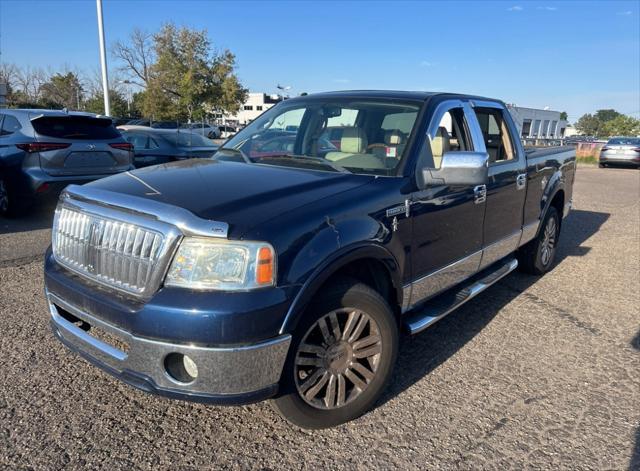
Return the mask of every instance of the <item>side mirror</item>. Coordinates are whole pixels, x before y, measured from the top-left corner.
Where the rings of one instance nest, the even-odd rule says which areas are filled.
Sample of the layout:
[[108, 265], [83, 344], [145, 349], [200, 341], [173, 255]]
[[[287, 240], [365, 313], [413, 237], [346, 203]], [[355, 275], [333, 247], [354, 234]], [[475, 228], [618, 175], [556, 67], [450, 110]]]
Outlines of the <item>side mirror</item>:
[[419, 173], [420, 182], [422, 187], [438, 185], [466, 185], [473, 186], [485, 184], [488, 177], [488, 166], [489, 158], [488, 153], [464, 151], [457, 151], [453, 152], [448, 152], [443, 155], [439, 169], [427, 168], [422, 169]]

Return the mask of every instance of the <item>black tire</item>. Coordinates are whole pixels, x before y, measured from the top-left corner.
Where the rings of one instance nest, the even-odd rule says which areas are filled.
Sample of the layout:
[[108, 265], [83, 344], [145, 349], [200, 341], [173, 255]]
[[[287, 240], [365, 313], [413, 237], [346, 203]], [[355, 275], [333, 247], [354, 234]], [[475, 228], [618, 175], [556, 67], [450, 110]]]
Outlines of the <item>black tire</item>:
[[[380, 294], [368, 286], [351, 279], [342, 279], [321, 293], [310, 304], [294, 333], [289, 355], [284, 368], [280, 385], [280, 395], [272, 401], [277, 411], [288, 421], [303, 428], [318, 429], [335, 426], [357, 418], [366, 412], [374, 405], [390, 380], [397, 357], [399, 338], [397, 321], [388, 304]], [[321, 346], [315, 344], [313, 348], [326, 348], [324, 354], [299, 351], [302, 340], [308, 346], [312, 336], [320, 334], [320, 323], [326, 321], [325, 325], [333, 330], [333, 319], [338, 319], [338, 336], [335, 330], [327, 332], [332, 340]], [[356, 344], [366, 335], [365, 340], [378, 336], [380, 341], [374, 345], [355, 348], [337, 353], [340, 346], [347, 342], [350, 333], [354, 336], [362, 319], [368, 319], [366, 325], [356, 339]], [[312, 359], [323, 362], [323, 366], [301, 366], [296, 361], [299, 356], [312, 355]], [[355, 356], [372, 347], [380, 351], [377, 360]], [[307, 397], [325, 378], [326, 374], [330, 376], [316, 394], [325, 398], [303, 398], [301, 389]], [[364, 387], [358, 388], [352, 379], [355, 371], [356, 377]], [[358, 373], [363, 365], [367, 365], [367, 375]], [[336, 402], [327, 405], [327, 398], [331, 398], [331, 393]], [[363, 315], [356, 323], [351, 317]], [[344, 367], [344, 372], [333, 370], [337, 363], [337, 369]], [[337, 317], [329, 318], [335, 312]], [[314, 377], [320, 378], [312, 383]]]
[[7, 217], [15, 217], [26, 214], [30, 210], [33, 203], [32, 199], [26, 196], [17, 196], [15, 189], [10, 183], [7, 177], [0, 176], [0, 216]]
[[[553, 265], [559, 239], [561, 225], [558, 212], [555, 207], [551, 206], [548, 210], [536, 237], [531, 241], [522, 247], [518, 252], [519, 267], [523, 272], [535, 275], [541, 275], [549, 271]], [[547, 245], [551, 236], [552, 234], [551, 246]], [[545, 253], [545, 247], [551, 251]], [[549, 226], [553, 225], [553, 231]]]
[[603, 163], [599, 163], [599, 168], [606, 168], [607, 166], [607, 165]]

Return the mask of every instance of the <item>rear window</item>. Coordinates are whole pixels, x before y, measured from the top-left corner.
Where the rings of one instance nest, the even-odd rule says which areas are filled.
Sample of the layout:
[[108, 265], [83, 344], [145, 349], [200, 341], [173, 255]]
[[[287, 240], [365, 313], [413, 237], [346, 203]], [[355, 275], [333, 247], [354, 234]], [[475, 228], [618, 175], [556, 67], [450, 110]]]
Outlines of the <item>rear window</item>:
[[607, 144], [612, 145], [640, 145], [640, 138], [613, 138], [608, 141]]
[[175, 133], [167, 133], [162, 135], [163, 138], [168, 141], [175, 146], [198, 147], [215, 147], [214, 143], [210, 140], [206, 138], [199, 134], [190, 132], [177, 132]]
[[116, 129], [110, 119], [72, 116], [45, 116], [33, 120], [32, 124], [38, 135], [64, 139], [93, 140], [100, 140], [113, 139], [121, 136]]

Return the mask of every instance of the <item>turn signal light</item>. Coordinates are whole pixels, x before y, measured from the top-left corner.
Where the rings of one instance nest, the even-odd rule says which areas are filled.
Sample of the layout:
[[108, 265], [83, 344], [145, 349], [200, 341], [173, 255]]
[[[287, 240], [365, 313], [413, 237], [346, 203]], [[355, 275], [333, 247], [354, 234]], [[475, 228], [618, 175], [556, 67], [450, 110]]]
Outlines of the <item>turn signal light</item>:
[[259, 249], [257, 262], [256, 275], [256, 280], [258, 284], [272, 284], [274, 280], [273, 281], [274, 271], [274, 259], [273, 254], [271, 249], [267, 247], [263, 247]]
[[62, 149], [69, 147], [72, 144], [68, 143], [52, 143], [34, 142], [32, 143], [16, 144], [16, 147], [24, 151], [29, 153], [38, 152], [43, 152]]

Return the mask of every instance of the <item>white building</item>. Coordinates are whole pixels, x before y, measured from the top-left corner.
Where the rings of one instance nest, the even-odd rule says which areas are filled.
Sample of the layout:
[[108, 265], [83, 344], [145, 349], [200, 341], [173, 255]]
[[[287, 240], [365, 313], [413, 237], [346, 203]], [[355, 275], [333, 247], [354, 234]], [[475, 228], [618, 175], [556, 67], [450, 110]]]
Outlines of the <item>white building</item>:
[[245, 125], [252, 121], [265, 111], [283, 99], [277, 95], [270, 95], [263, 93], [249, 93], [246, 102], [241, 106], [239, 111], [235, 114], [227, 114], [219, 116], [219, 119], [225, 124], [236, 124]]
[[567, 121], [560, 119], [561, 112], [556, 111], [519, 107], [515, 105], [507, 105], [508, 108], [518, 128], [521, 138], [526, 139], [557, 139], [565, 137], [565, 133], [567, 126]]

